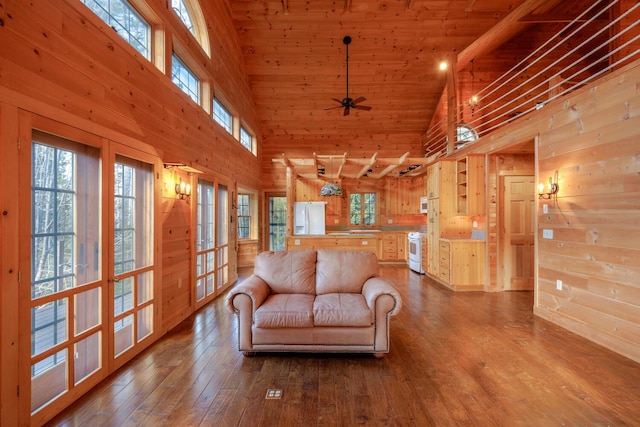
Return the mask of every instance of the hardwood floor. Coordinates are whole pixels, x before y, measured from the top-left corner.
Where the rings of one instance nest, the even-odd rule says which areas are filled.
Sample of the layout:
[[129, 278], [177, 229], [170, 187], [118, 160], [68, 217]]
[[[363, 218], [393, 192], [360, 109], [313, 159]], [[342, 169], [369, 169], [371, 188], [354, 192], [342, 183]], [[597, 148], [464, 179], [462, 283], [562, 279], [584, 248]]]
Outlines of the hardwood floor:
[[[386, 426], [475, 425], [480, 426], [637, 425], [640, 418], [640, 365], [532, 315], [533, 292], [490, 293], [455, 293], [401, 266], [381, 266], [382, 274], [394, 282], [404, 299], [402, 311], [391, 320], [391, 351], [383, 360], [368, 355], [270, 354], [245, 359], [237, 350], [235, 316], [225, 310], [223, 297], [206, 306], [50, 422], [51, 426], [350, 426], [357, 425]], [[282, 400], [265, 400], [267, 389], [283, 389]]]

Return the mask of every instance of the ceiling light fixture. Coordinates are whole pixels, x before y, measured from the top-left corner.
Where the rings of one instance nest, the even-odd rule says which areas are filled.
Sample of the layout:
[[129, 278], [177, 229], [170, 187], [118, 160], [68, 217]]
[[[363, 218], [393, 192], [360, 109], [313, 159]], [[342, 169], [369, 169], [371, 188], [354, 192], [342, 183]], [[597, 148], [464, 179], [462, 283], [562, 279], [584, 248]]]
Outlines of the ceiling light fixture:
[[[337, 183], [331, 182], [327, 182], [320, 190], [320, 196], [342, 196], [344, 190]], [[332, 170], [332, 156], [329, 157], [330, 162], [329, 173], [329, 178], [331, 178]]]

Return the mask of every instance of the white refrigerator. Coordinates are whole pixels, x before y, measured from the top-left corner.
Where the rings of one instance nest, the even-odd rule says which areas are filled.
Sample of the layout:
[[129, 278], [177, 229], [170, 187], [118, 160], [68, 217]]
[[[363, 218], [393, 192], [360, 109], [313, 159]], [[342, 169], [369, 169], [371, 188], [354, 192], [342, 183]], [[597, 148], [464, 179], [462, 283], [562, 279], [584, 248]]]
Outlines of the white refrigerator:
[[325, 208], [326, 202], [294, 202], [294, 235], [325, 235]]

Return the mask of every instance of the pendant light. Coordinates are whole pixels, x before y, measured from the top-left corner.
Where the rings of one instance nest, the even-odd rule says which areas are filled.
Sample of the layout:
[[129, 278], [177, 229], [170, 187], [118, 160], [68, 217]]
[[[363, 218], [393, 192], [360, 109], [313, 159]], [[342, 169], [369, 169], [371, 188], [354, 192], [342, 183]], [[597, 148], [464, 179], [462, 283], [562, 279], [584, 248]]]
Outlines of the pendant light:
[[[327, 182], [320, 190], [320, 196], [342, 196], [343, 192], [342, 188], [336, 183], [332, 182]], [[331, 177], [332, 171], [332, 156], [330, 156], [330, 160], [329, 177]]]

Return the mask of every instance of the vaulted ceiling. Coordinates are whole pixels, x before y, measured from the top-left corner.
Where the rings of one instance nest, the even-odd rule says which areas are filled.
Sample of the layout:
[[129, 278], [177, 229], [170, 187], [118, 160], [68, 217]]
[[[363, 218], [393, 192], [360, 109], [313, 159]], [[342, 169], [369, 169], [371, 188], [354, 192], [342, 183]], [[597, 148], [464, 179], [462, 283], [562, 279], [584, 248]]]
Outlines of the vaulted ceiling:
[[[254, 129], [259, 136], [265, 162], [284, 153], [291, 156], [330, 155], [348, 153], [349, 157], [369, 158], [376, 153], [383, 157], [424, 155], [423, 138], [446, 85], [446, 74], [437, 68], [440, 62], [454, 55], [463, 67], [476, 54], [487, 53], [521, 31], [529, 23], [524, 17], [548, 12], [560, 0], [262, 0], [230, 0], [234, 21], [238, 32], [255, 100], [260, 129]], [[349, 47], [349, 98], [366, 97], [361, 104], [371, 106], [371, 111], [351, 109], [349, 116], [343, 116], [343, 109], [326, 109], [340, 105], [331, 98], [345, 98], [345, 47], [343, 39], [347, 34], [353, 39]]]

